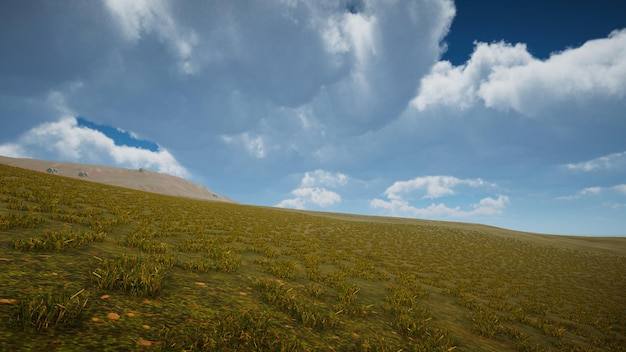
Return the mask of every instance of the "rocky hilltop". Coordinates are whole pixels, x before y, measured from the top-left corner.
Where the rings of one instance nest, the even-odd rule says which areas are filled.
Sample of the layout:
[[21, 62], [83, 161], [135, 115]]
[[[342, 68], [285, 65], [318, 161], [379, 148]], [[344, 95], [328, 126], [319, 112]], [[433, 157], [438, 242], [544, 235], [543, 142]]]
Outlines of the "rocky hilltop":
[[215, 193], [205, 187], [175, 176], [151, 171], [144, 169], [128, 169], [105, 166], [41, 160], [24, 158], [13, 158], [0, 156], [0, 163], [7, 165], [74, 178], [79, 178], [84, 180], [139, 190], [167, 195], [215, 201], [234, 202], [233, 200]]

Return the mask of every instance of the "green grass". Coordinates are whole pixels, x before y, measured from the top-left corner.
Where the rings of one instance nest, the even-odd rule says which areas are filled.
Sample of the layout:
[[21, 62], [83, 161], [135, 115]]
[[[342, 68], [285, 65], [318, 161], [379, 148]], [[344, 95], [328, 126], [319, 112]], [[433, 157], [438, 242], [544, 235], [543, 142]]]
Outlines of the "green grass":
[[522, 233], [478, 225], [286, 210], [178, 198], [125, 189], [0, 165], [0, 350], [231, 351], [626, 351], [626, 238], [576, 238]]

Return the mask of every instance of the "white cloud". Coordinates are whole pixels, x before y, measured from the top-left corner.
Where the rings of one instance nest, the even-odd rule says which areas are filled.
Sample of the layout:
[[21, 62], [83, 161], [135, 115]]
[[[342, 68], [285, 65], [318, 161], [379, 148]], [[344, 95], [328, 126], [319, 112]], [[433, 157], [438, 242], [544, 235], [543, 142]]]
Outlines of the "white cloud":
[[598, 196], [602, 194], [626, 194], [626, 184], [620, 184], [615, 186], [607, 187], [598, 187], [600, 186], [587, 187], [577, 192], [574, 195], [557, 197], [557, 199], [562, 200], [571, 200], [578, 199], [583, 197], [592, 196]]
[[182, 177], [190, 176], [188, 172], [167, 150], [160, 148], [155, 152], [149, 150], [133, 147], [116, 145], [113, 140], [100, 132], [86, 127], [79, 127], [74, 117], [66, 116], [55, 122], [44, 123], [33, 128], [19, 137], [17, 142], [0, 145], [0, 154], [17, 157], [47, 155], [52, 158], [70, 161], [100, 164], [112, 164], [122, 167], [155, 169], [160, 172]]
[[600, 187], [588, 187], [582, 190], [581, 190], [579, 194], [582, 196], [591, 195], [595, 195], [599, 194], [602, 190], [602, 188]]
[[489, 185], [481, 179], [461, 179], [451, 176], [426, 176], [424, 177], [417, 177], [408, 181], [397, 181], [385, 191], [385, 195], [390, 199], [402, 199], [404, 195], [412, 193], [419, 190], [423, 190], [424, 194], [422, 198], [428, 198], [432, 199], [451, 195], [455, 194], [454, 187], [461, 185], [466, 185], [472, 187], [479, 187]]
[[430, 74], [422, 79], [418, 96], [410, 103], [420, 111], [439, 105], [454, 107], [464, 110], [473, 106], [478, 98], [481, 85], [486, 83], [493, 72], [527, 64], [533, 60], [524, 44], [511, 45], [502, 42], [492, 44], [476, 43], [475, 51], [465, 65], [454, 67], [449, 61], [441, 61], [434, 65]]
[[283, 200], [275, 206], [279, 207], [288, 208], [305, 209], [308, 204], [312, 204], [321, 207], [327, 207], [335, 204], [341, 202], [341, 197], [338, 193], [319, 187], [303, 187], [292, 190], [291, 194], [296, 198], [287, 199]]
[[348, 181], [348, 177], [344, 174], [340, 173], [333, 173], [323, 170], [319, 169], [311, 172], [306, 172], [301, 181], [301, 186], [306, 187], [314, 187], [318, 186], [329, 187], [336, 187], [345, 185]]
[[305, 209], [308, 204], [312, 204], [319, 207], [327, 207], [341, 202], [341, 196], [337, 193], [326, 188], [334, 188], [346, 185], [349, 179], [345, 174], [339, 173], [333, 173], [320, 169], [310, 172], [306, 172], [301, 181], [299, 188], [294, 189], [291, 193], [296, 198], [286, 199], [276, 205], [277, 207]]
[[275, 206], [281, 208], [288, 208], [304, 210], [305, 208], [305, 200], [301, 198], [294, 198], [290, 199], [287, 199], [283, 200]]
[[0, 145], [0, 155], [16, 158], [30, 158], [30, 155], [21, 145], [13, 143], [6, 143]]
[[307, 200], [316, 205], [320, 207], [326, 207], [337, 203], [341, 201], [340, 195], [335, 192], [328, 190], [324, 188], [314, 187], [310, 188], [306, 187], [296, 189], [291, 193], [299, 199]]
[[603, 170], [602, 169], [608, 170], [613, 169], [618, 167], [622, 167], [626, 166], [626, 151], [622, 152], [614, 153], [604, 156], [600, 157], [586, 161], [577, 163], [570, 163], [565, 165], [566, 168], [570, 170], [590, 172], [589, 171]]
[[442, 203], [437, 204], [433, 203], [424, 208], [419, 208], [409, 204], [408, 201], [401, 199], [392, 199], [388, 201], [379, 199], [375, 199], [370, 202], [370, 207], [375, 208], [382, 209], [394, 216], [423, 217], [430, 218], [434, 217], [461, 218], [466, 218], [474, 216], [500, 215], [509, 202], [508, 196], [500, 195], [495, 199], [490, 197], [483, 198], [477, 203], [471, 204], [469, 210], [464, 210], [460, 207], [449, 207]]
[[130, 41], [136, 41], [140, 40], [143, 34], [156, 33], [159, 39], [167, 45], [179, 59], [179, 67], [181, 71], [187, 74], [194, 73], [195, 69], [192, 60], [192, 55], [195, 47], [198, 43], [198, 37], [194, 31], [182, 29], [176, 22], [170, 12], [167, 0], [135, 0], [131, 1], [121, 0], [105, 0], [106, 7], [111, 14], [116, 20], [125, 38]]
[[414, 193], [418, 193], [421, 199], [431, 199], [456, 195], [459, 187], [467, 186], [473, 188], [491, 188], [497, 186], [479, 179], [461, 179], [451, 176], [427, 176], [418, 177], [408, 181], [397, 181], [384, 192], [388, 200], [374, 199], [370, 202], [370, 207], [383, 210], [395, 216], [424, 217], [441, 217], [464, 218], [481, 215], [497, 215], [501, 213], [509, 202], [508, 196], [498, 194], [497, 198], [487, 197], [480, 199], [477, 203], [469, 204], [465, 210], [460, 207], [450, 207], [443, 203], [433, 204], [421, 208], [413, 205], [408, 202]]
[[436, 64], [429, 75], [422, 79], [418, 95], [413, 100], [411, 105], [421, 111], [438, 106], [446, 106], [461, 109], [468, 109], [481, 100], [486, 107], [501, 110], [513, 110], [526, 115], [533, 115], [542, 107], [580, 99], [588, 99], [590, 95], [622, 99], [626, 94], [626, 47], [626, 30], [612, 32], [607, 38], [588, 41], [580, 47], [553, 54], [550, 58], [544, 61], [533, 58], [528, 52], [523, 44], [512, 45], [501, 42], [492, 44], [478, 43], [469, 61], [464, 65], [456, 67], [445, 61]]

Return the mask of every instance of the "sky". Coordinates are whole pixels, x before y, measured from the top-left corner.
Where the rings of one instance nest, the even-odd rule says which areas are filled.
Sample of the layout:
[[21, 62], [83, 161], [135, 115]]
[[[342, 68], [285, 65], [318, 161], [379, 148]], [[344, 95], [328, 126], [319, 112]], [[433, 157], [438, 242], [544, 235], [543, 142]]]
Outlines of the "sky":
[[0, 155], [147, 169], [183, 177], [241, 203], [301, 209], [480, 223], [524, 231], [571, 235], [626, 236], [626, 15], [626, 3], [620, 0], [563, 1], [405, 0], [291, 0], [183, 2], [170, 0], [34, 1], [6, 0], [0, 14]]

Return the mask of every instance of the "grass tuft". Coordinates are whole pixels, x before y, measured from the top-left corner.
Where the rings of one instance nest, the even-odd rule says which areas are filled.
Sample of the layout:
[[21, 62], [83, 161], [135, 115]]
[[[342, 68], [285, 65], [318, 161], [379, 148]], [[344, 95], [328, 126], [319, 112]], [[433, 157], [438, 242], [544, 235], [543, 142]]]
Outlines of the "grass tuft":
[[80, 325], [82, 321], [82, 313], [88, 302], [88, 298], [81, 298], [85, 290], [81, 290], [71, 295], [64, 290], [59, 293], [52, 293], [40, 294], [22, 299], [12, 312], [9, 319], [14, 325], [24, 328], [33, 328], [37, 330], [54, 329], [64, 327], [75, 327]]
[[91, 276], [96, 288], [103, 290], [120, 290], [131, 296], [148, 297], [156, 297], [161, 291], [169, 268], [173, 265], [174, 261], [173, 257], [159, 256], [142, 257], [138, 255], [122, 255], [122, 256], [110, 259], [102, 259], [100, 267], [93, 271]]
[[88, 245], [95, 241], [103, 242], [106, 237], [106, 233], [98, 233], [68, 229], [58, 231], [47, 231], [42, 238], [17, 239], [10, 242], [10, 247], [20, 251], [62, 251], [83, 247]]

